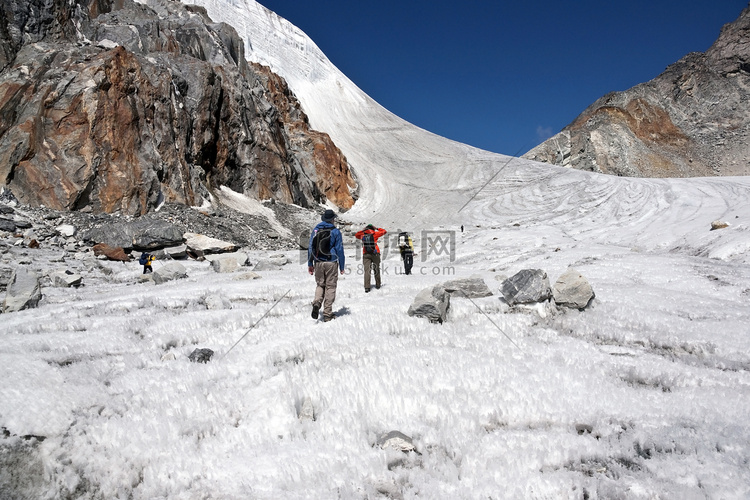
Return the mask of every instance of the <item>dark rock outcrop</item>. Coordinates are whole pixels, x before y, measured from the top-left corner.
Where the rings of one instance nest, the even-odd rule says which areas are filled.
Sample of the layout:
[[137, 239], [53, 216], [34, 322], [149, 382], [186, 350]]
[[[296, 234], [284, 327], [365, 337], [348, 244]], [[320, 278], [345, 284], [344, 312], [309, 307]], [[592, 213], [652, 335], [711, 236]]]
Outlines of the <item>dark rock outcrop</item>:
[[599, 99], [559, 133], [525, 154], [524, 158], [591, 171], [624, 176], [645, 177], [681, 177], [727, 175], [750, 175], [750, 6], [744, 10], [736, 21], [724, 26], [718, 39], [705, 53], [691, 53], [669, 67], [655, 79], [622, 92], [611, 93]]
[[168, 222], [146, 218], [137, 218], [132, 221], [101, 225], [85, 232], [82, 237], [84, 241], [95, 244], [103, 243], [113, 247], [121, 247], [125, 249], [150, 250], [182, 244], [184, 230]]
[[191, 362], [204, 363], [208, 363], [214, 355], [214, 351], [210, 349], [206, 348], [200, 348], [194, 350], [188, 357]]
[[351, 207], [354, 183], [345, 158], [327, 135], [311, 131], [306, 117], [284, 82], [265, 68], [245, 62], [244, 45], [232, 27], [211, 21], [202, 8], [164, 0], [143, 5], [129, 0], [83, 0], [76, 2], [31, 0], [24, 2], [0, 0], [0, 14], [4, 20], [0, 29], [0, 186], [7, 186], [22, 204], [65, 210], [90, 209], [97, 213], [143, 214], [164, 201], [195, 205], [221, 185], [253, 197], [312, 207], [328, 199], [345, 209]]

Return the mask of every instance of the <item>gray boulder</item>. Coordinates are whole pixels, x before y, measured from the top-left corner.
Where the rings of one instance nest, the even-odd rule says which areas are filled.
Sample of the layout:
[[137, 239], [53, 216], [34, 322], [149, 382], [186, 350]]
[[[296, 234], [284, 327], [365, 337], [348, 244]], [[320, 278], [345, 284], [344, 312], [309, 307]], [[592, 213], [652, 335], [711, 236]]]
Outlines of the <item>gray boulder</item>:
[[96, 244], [103, 243], [113, 247], [120, 247], [126, 249], [150, 250], [183, 244], [183, 231], [176, 226], [165, 221], [140, 218], [131, 222], [108, 224], [90, 230], [84, 233], [82, 237], [85, 241]]
[[284, 256], [278, 257], [273, 257], [266, 259], [260, 260], [253, 268], [254, 271], [262, 271], [279, 270], [283, 266], [291, 262], [290, 259]]
[[311, 399], [308, 395], [302, 402], [298, 410], [298, 416], [299, 420], [304, 421], [306, 420], [311, 421], [315, 421], [315, 410]]
[[16, 225], [14, 221], [4, 218], [0, 218], [0, 231], [6, 231], [4, 232], [14, 233], [16, 230]]
[[581, 309], [587, 307], [595, 295], [591, 286], [587, 280], [576, 269], [570, 268], [561, 275], [556, 282], [553, 288], [553, 297], [556, 304], [562, 306]]
[[29, 308], [33, 308], [37, 306], [42, 297], [39, 277], [37, 273], [24, 267], [18, 267], [13, 271], [7, 287], [6, 294], [2, 309], [2, 313], [14, 312]]
[[11, 267], [0, 266], [0, 290], [6, 290], [7, 286], [10, 281], [13, 274], [13, 268]]
[[9, 188], [4, 186], [0, 188], [0, 203], [7, 207], [11, 208], [18, 205], [18, 201]]
[[185, 267], [178, 262], [172, 261], [156, 269], [152, 274], [153, 281], [157, 284], [161, 284], [170, 281], [187, 277], [187, 272]]
[[70, 271], [62, 271], [53, 273], [51, 277], [55, 287], [79, 287], [82, 283], [82, 276], [74, 273]]
[[432, 323], [441, 323], [445, 321], [450, 304], [450, 296], [440, 284], [433, 287], [424, 289], [418, 293], [408, 310], [408, 316], [427, 317]]
[[244, 252], [234, 252], [230, 253], [207, 255], [205, 257], [211, 264], [212, 269], [216, 272], [221, 273], [229, 273], [235, 271], [247, 263], [248, 257]]
[[201, 349], [195, 349], [187, 358], [192, 362], [203, 363], [208, 363], [211, 359], [213, 357], [214, 351], [210, 349], [206, 348], [199, 348]]
[[20, 217], [16, 216], [14, 219], [14, 223], [15, 223], [17, 229], [29, 229], [33, 227], [32, 223], [30, 221]]
[[240, 274], [235, 277], [234, 276], [234, 280], [243, 280], [243, 281], [247, 280], [247, 281], [251, 280], [260, 279], [261, 277], [262, 276], [254, 272], [248, 272], [246, 273]]
[[481, 277], [474, 275], [472, 277], [466, 278], [451, 280], [442, 284], [443, 288], [452, 296], [471, 298], [479, 298], [493, 296], [492, 292]]
[[164, 248], [162, 251], [166, 257], [167, 256], [173, 259], [183, 259], [187, 258], [187, 245], [183, 244], [181, 245]]
[[547, 275], [544, 271], [537, 269], [527, 269], [519, 272], [502, 283], [501, 292], [509, 305], [520, 304], [525, 304], [544, 301], [552, 298], [552, 293]]
[[410, 452], [416, 450], [411, 437], [399, 431], [392, 431], [385, 434], [381, 435], [376, 444], [383, 449], [390, 448], [404, 452]]
[[211, 267], [215, 272], [220, 273], [230, 273], [234, 272], [239, 268], [238, 264], [236, 260], [232, 258], [225, 259], [215, 259], [211, 261]]
[[234, 252], [237, 248], [235, 244], [206, 236], [201, 234], [193, 233], [185, 233], [183, 237], [187, 246], [187, 252], [197, 257], [202, 257], [209, 254], [213, 254], [230, 252]]

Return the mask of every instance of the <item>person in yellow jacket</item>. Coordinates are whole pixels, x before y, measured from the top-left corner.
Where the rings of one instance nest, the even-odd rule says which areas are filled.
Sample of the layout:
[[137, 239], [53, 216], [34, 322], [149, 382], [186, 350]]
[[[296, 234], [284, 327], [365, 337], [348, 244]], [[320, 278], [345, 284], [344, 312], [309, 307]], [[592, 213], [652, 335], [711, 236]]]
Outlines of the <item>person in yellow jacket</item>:
[[155, 256], [147, 252], [143, 252], [139, 259], [139, 263], [144, 266], [142, 275], [153, 272], [152, 265], [151, 265], [155, 259]]

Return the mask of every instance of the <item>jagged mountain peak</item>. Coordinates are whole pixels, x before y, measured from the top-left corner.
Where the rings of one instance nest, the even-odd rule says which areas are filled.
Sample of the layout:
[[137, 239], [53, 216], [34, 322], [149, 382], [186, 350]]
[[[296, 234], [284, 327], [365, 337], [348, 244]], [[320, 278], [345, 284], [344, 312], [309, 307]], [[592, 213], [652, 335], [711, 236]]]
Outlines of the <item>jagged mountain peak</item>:
[[690, 53], [669, 67], [655, 79], [622, 92], [613, 92], [597, 100], [559, 133], [525, 154], [524, 158], [590, 171], [624, 176], [645, 177], [682, 177], [750, 175], [750, 23], [750, 6], [740, 14], [737, 20], [724, 26], [718, 39], [705, 53]]
[[0, 184], [8, 187], [22, 203], [62, 209], [143, 214], [162, 200], [197, 206], [221, 185], [258, 199], [273, 199], [312, 208], [328, 201], [346, 210], [353, 204], [355, 183], [345, 158], [326, 134], [311, 130], [306, 116], [284, 82], [263, 67], [246, 63], [243, 42], [229, 24], [212, 21], [203, 8], [162, 0], [142, 4], [129, 1], [100, 0], [72, 3], [4, 2], [0, 4], [8, 27], [0, 35], [4, 68], [0, 75]]

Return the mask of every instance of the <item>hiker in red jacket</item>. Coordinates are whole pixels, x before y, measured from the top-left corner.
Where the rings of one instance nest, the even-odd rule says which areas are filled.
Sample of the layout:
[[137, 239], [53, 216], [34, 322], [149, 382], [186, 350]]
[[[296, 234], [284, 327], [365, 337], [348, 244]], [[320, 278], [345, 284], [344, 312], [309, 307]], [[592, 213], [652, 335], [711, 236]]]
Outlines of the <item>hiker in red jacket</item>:
[[363, 258], [364, 282], [365, 292], [370, 292], [371, 278], [371, 272], [374, 271], [375, 277], [375, 289], [381, 288], [381, 280], [380, 267], [381, 259], [380, 250], [377, 244], [378, 239], [387, 233], [386, 229], [378, 228], [370, 224], [355, 234], [356, 238], [362, 240], [363, 246]]

